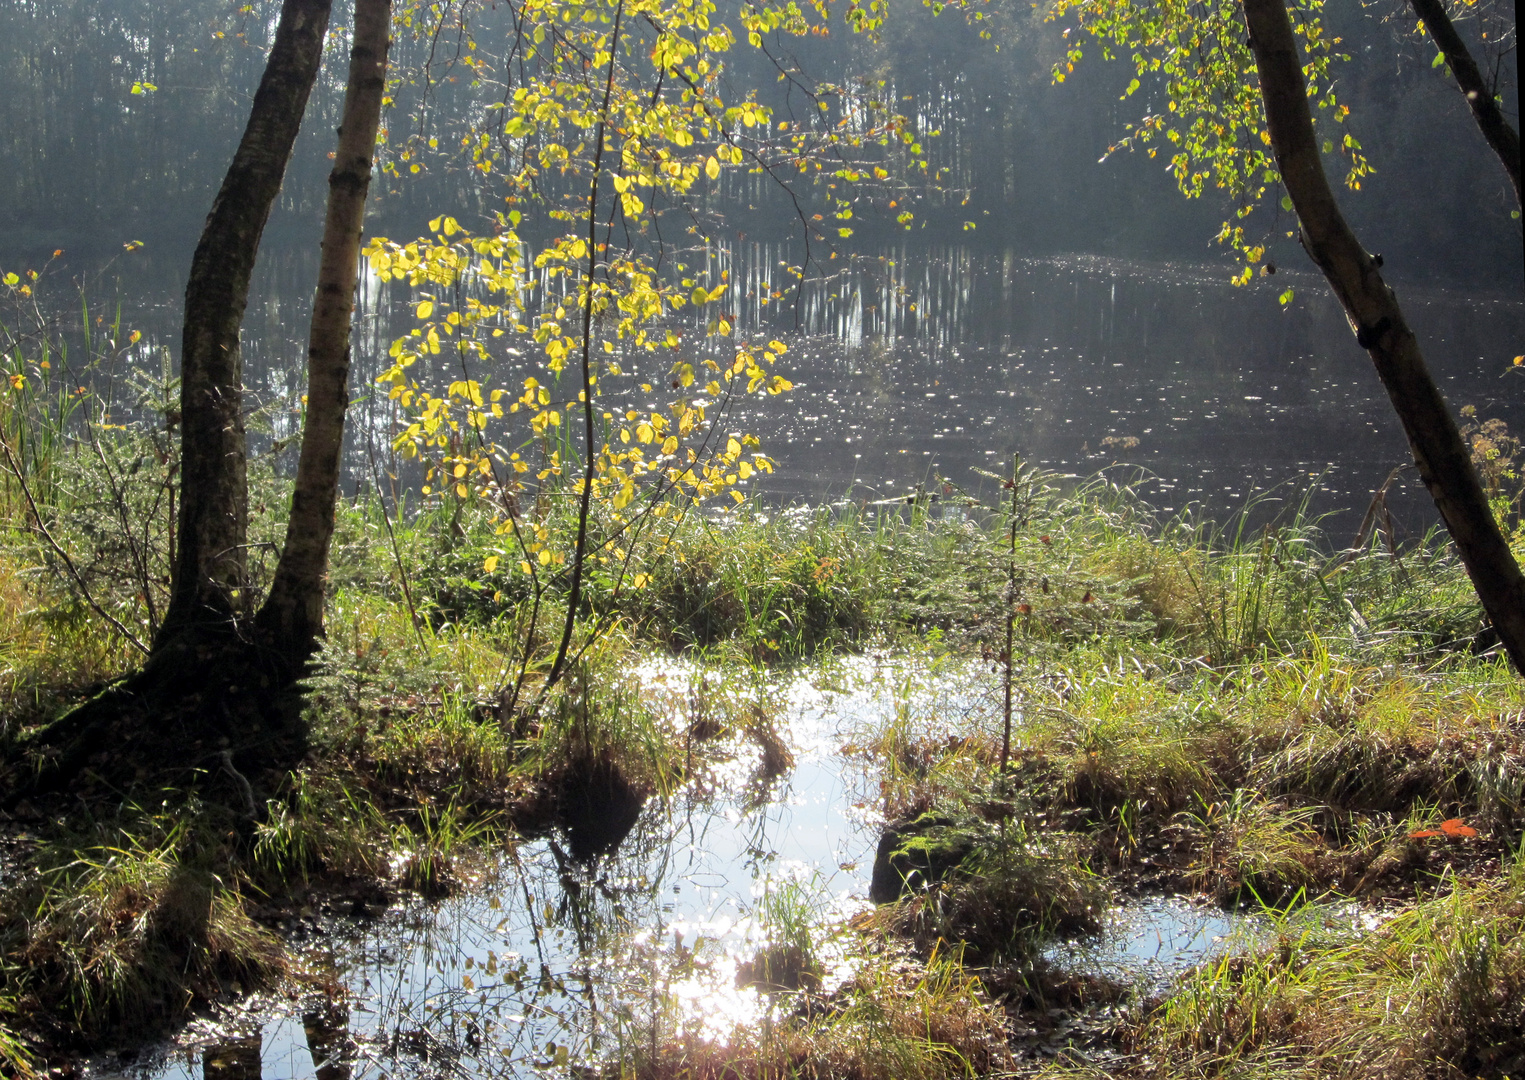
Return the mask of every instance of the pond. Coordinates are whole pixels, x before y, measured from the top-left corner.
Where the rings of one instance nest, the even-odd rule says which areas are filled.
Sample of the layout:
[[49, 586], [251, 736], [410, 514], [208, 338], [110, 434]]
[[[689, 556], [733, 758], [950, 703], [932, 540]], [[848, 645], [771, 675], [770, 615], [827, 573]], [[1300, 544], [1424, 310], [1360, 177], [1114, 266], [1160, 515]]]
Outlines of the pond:
[[[413, 900], [368, 921], [313, 914], [295, 943], [331, 988], [303, 1003], [274, 998], [232, 1001], [215, 1017], [193, 1022], [170, 1047], [132, 1061], [99, 1058], [87, 1075], [183, 1080], [216, 1076], [292, 1080], [419, 1075], [523, 1076], [595, 1063], [681, 1026], [720, 1039], [737, 1026], [762, 1023], [780, 1006], [737, 974], [783, 918], [804, 919], [825, 963], [824, 990], [850, 977], [856, 962], [844, 921], [864, 908], [880, 820], [872, 807], [869, 777], [841, 749], [894, 717], [958, 727], [964, 713], [991, 714], [984, 681], [961, 666], [937, 671], [889, 657], [862, 657], [790, 677], [758, 691], [778, 717], [792, 767], [743, 740], [732, 756], [664, 800], [654, 798], [620, 851], [589, 868], [572, 864], [554, 839], [518, 844], [461, 894], [436, 904]], [[1168, 979], [1222, 947], [1252, 941], [1256, 923], [1170, 898], [1125, 904], [1098, 938], [1054, 945], [1049, 958], [1068, 967], [1142, 985]], [[648, 665], [638, 676], [652, 692], [683, 703], [705, 675], [688, 664]], [[324, 1063], [344, 1047], [349, 1073], [333, 1072]]]
[[[1262, 513], [1295, 508], [1306, 493], [1311, 514], [1334, 514], [1327, 526], [1338, 547], [1348, 543], [1377, 487], [1409, 458], [1403, 434], [1364, 353], [1355, 345], [1338, 306], [1315, 274], [1283, 271], [1274, 279], [1235, 289], [1223, 267], [1144, 263], [1084, 256], [1038, 258], [952, 247], [886, 249], [802, 290], [797, 303], [758, 304], [788, 247], [749, 243], [714, 247], [707, 258], [712, 275], [729, 274], [728, 305], [742, 332], [782, 338], [790, 347], [777, 368], [795, 384], [788, 394], [737, 399], [719, 417], [722, 430], [756, 433], [778, 469], [741, 485], [765, 502], [878, 501], [917, 491], [991, 487], [975, 470], [1009, 473], [1014, 455], [1048, 470], [1131, 482], [1166, 516], [1189, 509], [1220, 521], [1260, 493], [1273, 492]], [[1414, 286], [1401, 297], [1449, 403], [1525, 430], [1520, 378], [1510, 361], [1525, 337], [1525, 302], [1516, 294]], [[253, 424], [256, 451], [295, 431], [314, 258], [303, 248], [276, 248], [263, 256], [245, 328], [246, 384], [264, 419]], [[345, 491], [364, 483], [370, 452], [386, 455], [397, 413], [373, 388], [392, 339], [412, 326], [412, 292], [371, 279], [361, 291]], [[161, 353], [178, 345], [180, 265], [172, 252], [127, 255], [114, 267], [121, 285], [100, 284], [100, 304], [120, 286], [126, 321], [146, 334], [130, 355], [133, 364], [157, 369]], [[1433, 506], [1410, 467], [1394, 483], [1389, 502], [1403, 536], [1419, 535], [1437, 519]], [[486, 384], [518, 388], [535, 346], [508, 338], [492, 341], [493, 363], [468, 373]], [[642, 378], [663, 386], [661, 371], [605, 381], [619, 407], [666, 409], [662, 392], [641, 393]], [[437, 392], [462, 375], [460, 359], [446, 354], [411, 369]], [[507, 426], [492, 436], [514, 446], [523, 437]], [[1283, 309], [1276, 293], [1290, 283], [1297, 298]], [[85, 269], [66, 258], [59, 279]], [[294, 447], [286, 448], [277, 465], [294, 467]], [[702, 327], [677, 326], [698, 341]]]

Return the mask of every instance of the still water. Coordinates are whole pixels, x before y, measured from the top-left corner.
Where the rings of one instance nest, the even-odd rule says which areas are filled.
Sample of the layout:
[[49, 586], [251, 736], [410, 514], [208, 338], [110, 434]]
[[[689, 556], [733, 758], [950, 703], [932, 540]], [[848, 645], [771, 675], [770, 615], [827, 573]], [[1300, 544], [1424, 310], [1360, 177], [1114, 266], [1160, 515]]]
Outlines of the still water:
[[[868, 657], [758, 690], [760, 704], [776, 714], [795, 765], [775, 778], [754, 746], [744, 742], [665, 801], [655, 797], [619, 851], [589, 870], [570, 863], [553, 840], [514, 847], [479, 886], [434, 906], [415, 901], [367, 923], [329, 922], [314, 939], [309, 961], [332, 972], [348, 999], [347, 1031], [356, 1044], [355, 1076], [379, 1076], [444, 1064], [470, 1075], [531, 1075], [537, 1068], [598, 1060], [634, 1040], [660, 1037], [664, 1025], [686, 1025], [717, 1036], [769, 1013], [768, 999], [757, 990], [737, 988], [737, 967], [768, 937], [759, 908], [764, 893], [787, 891], [818, 925], [840, 920], [863, 907], [877, 832], [858, 776], [838, 753], [843, 744], [905, 702], [909, 691], [925, 706], [968, 711], [976, 702], [954, 679]], [[316, 1072], [300, 1009], [266, 1006], [266, 1012], [220, 1024], [216, 1038], [202, 1042], [193, 1026], [158, 1066], [132, 1068], [133, 1075], [179, 1080], [219, 1074], [206, 1063], [228, 1045], [227, 1032], [257, 1039], [264, 1080], [305, 1080]], [[649, 665], [638, 674], [649, 695], [688, 709], [702, 674], [689, 665]]]
[[[780, 897], [811, 924], [813, 944], [825, 963], [824, 990], [851, 976], [855, 962], [844, 920], [864, 907], [880, 820], [872, 808], [876, 786], [841, 749], [892, 722], [931, 734], [996, 719], [993, 682], [962, 665], [938, 671], [902, 660], [863, 656], [755, 688], [755, 702], [777, 716], [794, 765], [777, 776], [755, 746], [743, 741], [667, 799], [653, 799], [620, 851], [589, 869], [571, 864], [552, 839], [517, 845], [465, 893], [435, 905], [413, 900], [372, 921], [312, 918], [305, 961], [334, 985], [325, 1002], [255, 999], [188, 1026], [173, 1045], [132, 1063], [99, 1058], [87, 1075], [186, 1080], [214, 1077], [290, 1080], [422, 1075], [525, 1076], [599, 1062], [686, 1029], [721, 1040], [734, 1028], [765, 1023], [780, 1005], [759, 990], [738, 986], [738, 969], [778, 928]], [[1068, 966], [1150, 986], [1229, 946], [1253, 940], [1255, 921], [1167, 899], [1137, 900], [1118, 910], [1099, 938], [1055, 947], [1050, 957]], [[690, 664], [646, 666], [637, 676], [651, 695], [684, 710], [705, 675]], [[346, 1060], [347, 1075], [331, 1071], [329, 1058]]]
[[[786, 395], [736, 398], [719, 417], [723, 430], [756, 433], [779, 468], [750, 482], [751, 492], [766, 501], [877, 500], [950, 483], [979, 488], [977, 469], [1005, 473], [1015, 454], [1031, 464], [1086, 477], [1106, 468], [1114, 479], [1133, 482], [1164, 515], [1193, 509], [1222, 520], [1258, 492], [1275, 491], [1273, 506], [1295, 503], [1314, 481], [1311, 510], [1330, 514], [1331, 539], [1344, 544], [1389, 471], [1409, 461], [1405, 440], [1373, 371], [1320, 278], [1286, 268], [1243, 289], [1230, 285], [1226, 268], [1072, 256], [1042, 258], [937, 246], [884, 250], [764, 304], [797, 254], [785, 244], [716, 244], [698, 260], [713, 280], [729, 280], [724, 306], [742, 334], [781, 338], [790, 348], [777, 367], [795, 386]], [[1398, 290], [1436, 378], [1451, 403], [1525, 431], [1525, 370], [1510, 363], [1525, 347], [1525, 302], [1507, 281], [1497, 293], [1416, 285]], [[257, 449], [293, 432], [299, 406], [314, 252], [277, 246], [262, 257], [244, 333], [246, 384], [261, 415]], [[398, 415], [374, 386], [392, 340], [413, 326], [414, 292], [372, 278], [360, 290], [348, 452], [352, 484], [364, 474], [367, 450], [385, 452]], [[126, 322], [147, 335], [131, 355], [143, 367], [178, 347], [180, 263], [174, 252], [124, 254], [92, 287], [102, 297], [119, 291]], [[488, 341], [493, 360], [479, 369], [445, 353], [411, 370], [435, 393], [464, 375], [517, 392], [536, 349], [511, 335]], [[637, 408], [665, 408], [666, 356], [623, 379], [605, 379], [612, 398]], [[1402, 474], [1390, 499], [1401, 532], [1414, 536], [1436, 519], [1411, 467]], [[674, 318], [687, 359], [703, 340], [703, 325]], [[508, 426], [491, 432], [499, 442], [517, 446], [527, 435]], [[56, 279], [84, 272], [65, 257]], [[1290, 285], [1296, 295], [1285, 307], [1276, 297]], [[278, 463], [294, 466], [294, 447]]]

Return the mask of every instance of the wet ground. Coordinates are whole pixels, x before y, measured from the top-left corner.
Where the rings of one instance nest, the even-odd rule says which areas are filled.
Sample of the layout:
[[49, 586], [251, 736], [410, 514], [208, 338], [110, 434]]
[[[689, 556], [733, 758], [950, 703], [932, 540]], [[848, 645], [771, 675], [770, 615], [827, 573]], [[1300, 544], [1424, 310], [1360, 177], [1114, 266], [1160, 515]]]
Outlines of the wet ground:
[[[666, 799], [654, 798], [619, 851], [589, 866], [573, 862], [556, 837], [518, 845], [475, 871], [460, 894], [441, 902], [410, 901], [375, 918], [307, 909], [293, 928], [294, 946], [318, 978], [304, 996], [244, 998], [188, 1025], [171, 1046], [94, 1060], [86, 1076], [170, 1080], [210, 1077], [295, 1080], [434, 1075], [531, 1076], [599, 1062], [681, 1025], [721, 1037], [734, 1026], [756, 1024], [776, 1005], [765, 992], [738, 984], [738, 970], [788, 922], [806, 925], [825, 966], [822, 990], [849, 976], [854, 962], [846, 920], [864, 907], [880, 821], [859, 760], [840, 751], [886, 718], [914, 714], [923, 722], [961, 724], [959, 713], [988, 707], [979, 678], [966, 669], [938, 674], [884, 658], [858, 658], [757, 688], [758, 705], [780, 716], [785, 755], [763, 741], [736, 735], [724, 759]], [[1265, 930], [1257, 920], [1168, 897], [1128, 901], [1112, 911], [1100, 936], [1052, 945], [1045, 958], [1078, 977], [1157, 993], [1190, 964], [1251, 943]], [[1105, 1014], [1056, 1003], [1050, 1021], [1024, 1033], [1031, 1045], [1049, 1053], [1105, 1023]], [[670, 663], [641, 672], [642, 683], [675, 703], [693, 702], [697, 668]]]

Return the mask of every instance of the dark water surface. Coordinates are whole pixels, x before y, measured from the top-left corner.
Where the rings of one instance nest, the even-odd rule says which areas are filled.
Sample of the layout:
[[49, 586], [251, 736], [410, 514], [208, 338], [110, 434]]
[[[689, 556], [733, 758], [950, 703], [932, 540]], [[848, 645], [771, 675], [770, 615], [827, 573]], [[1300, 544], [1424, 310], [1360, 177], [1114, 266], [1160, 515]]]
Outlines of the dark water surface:
[[[788, 342], [779, 370], [795, 383], [788, 394], [737, 399], [720, 419], [723, 429], [757, 433], [779, 469], [752, 482], [752, 491], [767, 502], [889, 498], [945, 479], [979, 486], [972, 467], [1005, 473], [1015, 453], [1031, 464], [1084, 476], [1111, 466], [1113, 479], [1139, 479], [1144, 496], [1166, 514], [1195, 506], [1218, 519], [1240, 508], [1252, 493], [1274, 488], [1290, 502], [1316, 477], [1313, 511], [1336, 513], [1329, 529], [1343, 544], [1390, 470], [1409, 461], [1405, 439], [1373, 371], [1320, 278], [1287, 270], [1242, 289], [1229, 285], [1224, 267], [1141, 263], [1085, 256], [1042, 258], [987, 255], [959, 247], [889, 250], [765, 306], [759, 301], [794, 254], [778, 245], [715, 246], [707, 261], [712, 275], [729, 274], [728, 308], [742, 333]], [[1399, 292], [1437, 380], [1455, 410], [1467, 405], [1525, 431], [1525, 371], [1510, 364], [1525, 347], [1525, 300], [1507, 290], [1494, 294], [1415, 285]], [[293, 433], [300, 396], [314, 252], [278, 247], [263, 256], [244, 334], [247, 385], [269, 431], [256, 445]], [[352, 482], [364, 473], [365, 447], [386, 450], [397, 414], [373, 386], [391, 340], [411, 327], [412, 292], [370, 279], [361, 290], [348, 450]], [[180, 266], [168, 253], [124, 255], [92, 288], [105, 297], [120, 289], [125, 321], [147, 335], [131, 356], [139, 364], [156, 367], [161, 350], [178, 351]], [[490, 341], [494, 363], [470, 376], [514, 390], [533, 372], [534, 346], [510, 337]], [[625, 380], [606, 380], [615, 399], [639, 407], [664, 407], [666, 358]], [[1437, 517], [1410, 468], [1392, 493], [1400, 526], [1412, 535]], [[436, 393], [463, 374], [458, 360], [444, 354], [412, 369]], [[702, 342], [703, 326], [678, 320], [686, 341]], [[493, 436], [514, 445], [525, 436], [505, 427]], [[1285, 308], [1276, 295], [1290, 284], [1297, 295]], [[647, 379], [658, 389], [643, 395], [635, 385]], [[81, 270], [66, 264], [58, 279]], [[294, 447], [280, 464], [294, 466]]]

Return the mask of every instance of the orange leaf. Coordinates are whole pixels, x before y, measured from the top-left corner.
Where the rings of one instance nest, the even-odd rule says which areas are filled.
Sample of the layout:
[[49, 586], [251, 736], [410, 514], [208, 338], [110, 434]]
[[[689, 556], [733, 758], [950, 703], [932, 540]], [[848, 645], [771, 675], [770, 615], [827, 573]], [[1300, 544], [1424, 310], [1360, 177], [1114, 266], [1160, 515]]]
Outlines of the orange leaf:
[[1436, 830], [1428, 829], [1413, 832], [1409, 834], [1409, 839], [1420, 839], [1437, 837], [1442, 834]]
[[1465, 825], [1461, 819], [1449, 819], [1441, 823], [1440, 829], [1443, 834], [1450, 838], [1472, 838], [1479, 835], [1478, 830], [1472, 827]]

